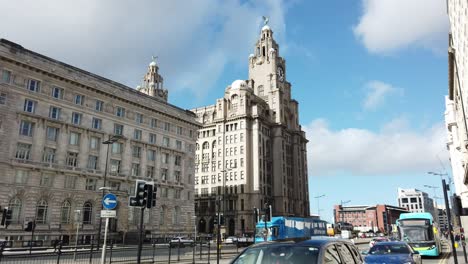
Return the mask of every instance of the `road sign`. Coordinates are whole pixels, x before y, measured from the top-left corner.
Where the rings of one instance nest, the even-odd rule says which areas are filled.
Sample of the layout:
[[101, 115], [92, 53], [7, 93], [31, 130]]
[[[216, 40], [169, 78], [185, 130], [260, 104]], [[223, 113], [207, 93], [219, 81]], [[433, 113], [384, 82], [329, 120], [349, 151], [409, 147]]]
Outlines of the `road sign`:
[[111, 193], [109, 193], [104, 196], [102, 200], [103, 207], [108, 210], [110, 210], [114, 209], [117, 205], [117, 199], [115, 195]]
[[114, 210], [101, 210], [101, 218], [115, 218], [116, 216], [116, 211]]

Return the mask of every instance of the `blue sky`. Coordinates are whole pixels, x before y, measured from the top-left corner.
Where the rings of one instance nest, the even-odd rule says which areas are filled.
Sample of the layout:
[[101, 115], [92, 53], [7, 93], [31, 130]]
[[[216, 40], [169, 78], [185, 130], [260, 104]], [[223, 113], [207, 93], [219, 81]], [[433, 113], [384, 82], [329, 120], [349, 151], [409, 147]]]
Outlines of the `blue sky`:
[[320, 199], [321, 213], [327, 221], [332, 217], [332, 206], [343, 200], [351, 200], [351, 204], [396, 203], [397, 187], [419, 188], [432, 194], [432, 190], [424, 189], [423, 184], [440, 186], [440, 177], [426, 175], [427, 171], [450, 172], [445, 145], [444, 110], [444, 97], [447, 93], [447, 45], [448, 23], [444, 1], [432, 0], [279, 1], [219, 1], [211, 0], [189, 1], [138, 1], [138, 6], [129, 1], [116, 1], [0, 0], [3, 12], [0, 18], [0, 37], [16, 42], [27, 48], [133, 87], [139, 84], [152, 55], [158, 55], [158, 63], [168, 89], [171, 103], [188, 109], [213, 103], [234, 80], [248, 78], [248, 57], [259, 34], [262, 14], [270, 17], [270, 25], [280, 46], [280, 53], [287, 61], [287, 80], [293, 84], [292, 94], [300, 103], [300, 121], [309, 138], [308, 151], [310, 183], [311, 211], [317, 213], [317, 201], [314, 196], [325, 194], [325, 198]]

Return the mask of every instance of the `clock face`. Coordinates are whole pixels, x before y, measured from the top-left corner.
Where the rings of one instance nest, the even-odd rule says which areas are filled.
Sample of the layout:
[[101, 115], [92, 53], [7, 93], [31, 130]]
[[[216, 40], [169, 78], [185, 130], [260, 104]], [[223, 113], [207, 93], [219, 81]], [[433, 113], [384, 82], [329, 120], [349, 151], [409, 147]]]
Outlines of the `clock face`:
[[284, 71], [282, 67], [280, 65], [277, 69], [277, 74], [279, 81], [283, 82], [284, 80]]

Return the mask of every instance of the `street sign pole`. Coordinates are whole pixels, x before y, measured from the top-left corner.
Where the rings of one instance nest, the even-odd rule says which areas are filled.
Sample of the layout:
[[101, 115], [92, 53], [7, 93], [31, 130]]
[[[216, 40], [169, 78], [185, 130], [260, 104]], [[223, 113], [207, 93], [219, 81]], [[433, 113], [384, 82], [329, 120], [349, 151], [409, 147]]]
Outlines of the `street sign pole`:
[[141, 259], [143, 236], [143, 229], [144, 211], [145, 207], [142, 207], [140, 213], [140, 226], [139, 239], [138, 252], [137, 259], [137, 263], [139, 264], [141, 263]]
[[107, 237], [109, 221], [109, 217], [106, 217], [105, 227], [105, 231], [103, 244], [101, 260], [101, 264], [105, 264], [106, 252], [106, 247]]

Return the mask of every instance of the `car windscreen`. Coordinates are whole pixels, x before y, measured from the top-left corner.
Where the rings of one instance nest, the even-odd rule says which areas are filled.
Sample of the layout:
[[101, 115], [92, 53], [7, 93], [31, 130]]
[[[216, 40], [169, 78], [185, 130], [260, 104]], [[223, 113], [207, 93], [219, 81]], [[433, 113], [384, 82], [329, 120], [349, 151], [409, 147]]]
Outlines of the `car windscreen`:
[[303, 246], [287, 245], [282, 244], [278, 245], [271, 245], [260, 247], [256, 247], [250, 248], [243, 252], [232, 264], [264, 264], [279, 263], [310, 264], [314, 264], [318, 263], [319, 248], [315, 247], [307, 246]]
[[380, 244], [376, 244], [369, 250], [369, 254], [373, 255], [388, 254], [409, 254], [410, 252], [409, 248], [405, 245], [404, 244], [384, 245]]

